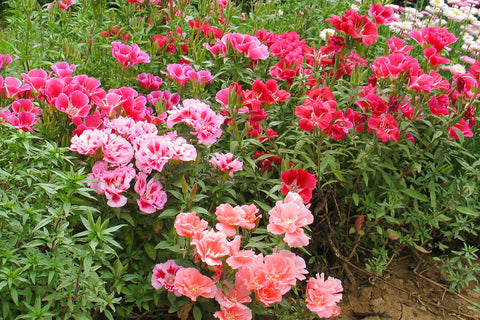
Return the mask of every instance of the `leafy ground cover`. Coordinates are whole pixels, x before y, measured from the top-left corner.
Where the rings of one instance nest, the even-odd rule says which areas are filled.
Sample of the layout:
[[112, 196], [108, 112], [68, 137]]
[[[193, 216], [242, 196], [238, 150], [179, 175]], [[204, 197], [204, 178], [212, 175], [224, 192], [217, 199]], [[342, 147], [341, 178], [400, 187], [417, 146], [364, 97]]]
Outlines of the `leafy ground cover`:
[[[2, 3], [4, 29], [0, 42], [0, 140], [2, 145], [0, 179], [0, 287], [1, 315], [6, 319], [72, 318], [77, 319], [135, 319], [172, 316], [182, 319], [302, 319], [380, 315], [373, 292], [392, 295], [387, 286], [368, 290], [367, 279], [385, 282], [400, 261], [409, 260], [417, 277], [458, 297], [478, 292], [479, 168], [476, 117], [480, 78], [478, 9], [476, 1], [433, 1], [405, 7], [387, 3], [326, 1], [112, 1], [100, 0], [39, 2], [10, 0]], [[355, 308], [358, 284], [371, 293], [371, 311]], [[456, 314], [475, 318], [478, 300], [465, 298], [462, 305], [472, 311]], [[428, 279], [425, 272], [440, 276]]]

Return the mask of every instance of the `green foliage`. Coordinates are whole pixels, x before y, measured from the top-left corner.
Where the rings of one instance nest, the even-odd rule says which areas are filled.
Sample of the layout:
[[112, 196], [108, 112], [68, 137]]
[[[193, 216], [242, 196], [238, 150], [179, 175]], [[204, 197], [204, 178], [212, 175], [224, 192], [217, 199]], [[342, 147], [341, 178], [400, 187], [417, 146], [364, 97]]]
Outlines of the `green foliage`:
[[[86, 184], [86, 175], [83, 169], [73, 164], [73, 158], [67, 154], [66, 150], [31, 133], [17, 130], [5, 125], [0, 125], [0, 231], [0, 283], [1, 317], [5, 319], [67, 319], [71, 318], [92, 319], [96, 313], [102, 312], [109, 316], [115, 309], [114, 305], [119, 301], [107, 280], [111, 272], [106, 268], [115, 258], [115, 250], [108, 246], [113, 244], [117, 250], [119, 245], [113, 240], [112, 232], [122, 226], [106, 228], [106, 223], [100, 224], [100, 217], [94, 225], [86, 223], [87, 219], [93, 223], [93, 215], [97, 215], [98, 211], [92, 204], [95, 200]], [[101, 249], [92, 254], [97, 244]], [[91, 236], [95, 231], [95, 237]]]

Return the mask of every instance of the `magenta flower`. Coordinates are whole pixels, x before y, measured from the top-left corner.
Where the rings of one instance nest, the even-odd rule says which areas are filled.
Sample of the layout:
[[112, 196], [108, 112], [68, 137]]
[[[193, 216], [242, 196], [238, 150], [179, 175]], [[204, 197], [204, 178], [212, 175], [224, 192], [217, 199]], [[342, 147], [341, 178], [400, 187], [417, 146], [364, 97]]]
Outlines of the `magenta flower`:
[[383, 116], [377, 115], [373, 115], [369, 118], [368, 125], [369, 128], [375, 130], [380, 140], [385, 142], [393, 139], [396, 143], [399, 138], [399, 130], [397, 126], [398, 124], [397, 120], [390, 114], [387, 114]]
[[60, 78], [69, 77], [73, 72], [75, 68], [75, 64], [71, 64], [71, 65], [66, 62], [59, 62], [51, 66], [51, 69], [54, 71], [58, 78]]
[[0, 54], [0, 70], [8, 66], [12, 61], [12, 59], [11, 55], [8, 55]]
[[163, 79], [158, 76], [154, 76], [153, 74], [149, 73], [142, 73], [137, 76], [137, 80], [141, 85], [143, 87], [147, 89], [158, 90], [161, 85], [163, 84]]
[[150, 63], [150, 59], [149, 55], [145, 52], [140, 50], [138, 44], [126, 45], [119, 41], [115, 41], [111, 43], [112, 47], [112, 56], [117, 59], [118, 62], [122, 64], [126, 68], [133, 66], [140, 63]]
[[137, 203], [141, 211], [148, 214], [152, 214], [157, 210], [162, 210], [167, 200], [167, 196], [166, 192], [162, 190], [163, 186], [160, 182], [155, 181], [152, 177], [148, 182], [146, 181], [147, 175], [141, 171], [137, 176], [137, 181], [134, 186], [135, 193], [136, 191], [140, 197], [137, 201]]
[[168, 260], [166, 263], [156, 264], [152, 272], [151, 283], [153, 287], [157, 290], [164, 288], [170, 292], [174, 292], [178, 296], [180, 295], [176, 292], [174, 286], [175, 278], [177, 271], [184, 268], [176, 264], [174, 260]]
[[244, 53], [246, 57], [257, 60], [258, 59], [268, 59], [269, 55], [268, 47], [260, 42], [260, 41], [257, 37], [246, 34], [234, 33], [229, 33], [222, 36], [221, 40], [226, 46], [228, 45], [238, 52], [240, 53]]

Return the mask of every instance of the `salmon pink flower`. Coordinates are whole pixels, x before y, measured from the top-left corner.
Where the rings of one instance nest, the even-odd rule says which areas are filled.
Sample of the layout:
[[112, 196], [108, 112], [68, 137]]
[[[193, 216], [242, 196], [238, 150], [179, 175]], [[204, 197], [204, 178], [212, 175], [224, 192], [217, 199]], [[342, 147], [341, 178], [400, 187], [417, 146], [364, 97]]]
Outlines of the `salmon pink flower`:
[[174, 227], [178, 235], [185, 237], [190, 238], [190, 239], [197, 235], [206, 230], [208, 226], [208, 222], [198, 217], [196, 211], [191, 211], [193, 212], [180, 213], [176, 216], [175, 220]]
[[221, 258], [229, 255], [230, 251], [230, 245], [224, 232], [217, 232], [214, 230], [205, 230], [192, 239], [192, 243], [195, 247], [195, 252], [200, 258], [205, 263], [210, 266], [221, 266], [222, 264]]
[[229, 237], [235, 235], [236, 231], [235, 227], [242, 227], [250, 230], [255, 227], [255, 223], [261, 216], [255, 216], [256, 213], [258, 213], [258, 209], [255, 205], [245, 206], [239, 206], [233, 207], [229, 204], [220, 204], [216, 209], [215, 214], [219, 223], [217, 223], [216, 228], [217, 230], [222, 231]]
[[137, 203], [141, 211], [148, 214], [152, 214], [157, 210], [161, 210], [164, 206], [167, 201], [167, 196], [166, 192], [162, 190], [163, 186], [160, 182], [156, 181], [153, 178], [148, 181], [148, 184], [146, 180], [147, 176], [144, 172], [139, 172], [137, 176], [137, 181], [134, 186], [134, 189], [140, 197], [137, 201]]
[[368, 122], [368, 127], [376, 131], [376, 133], [380, 140], [385, 142], [393, 139], [396, 143], [399, 138], [399, 130], [397, 126], [398, 124], [397, 120], [390, 114], [384, 115], [372, 115]]
[[157, 290], [164, 288], [170, 292], [174, 292], [177, 296], [181, 295], [175, 291], [174, 283], [177, 271], [184, 268], [176, 264], [174, 260], [169, 260], [164, 263], [156, 264], [152, 272], [151, 283], [153, 287]]
[[150, 59], [149, 55], [145, 52], [141, 50], [137, 44], [126, 45], [119, 41], [115, 41], [111, 43], [112, 47], [112, 55], [118, 62], [122, 64], [123, 67], [128, 68], [137, 64], [142, 63], [150, 63]]
[[196, 301], [199, 296], [207, 298], [214, 298], [217, 292], [217, 288], [215, 284], [211, 279], [206, 276], [202, 275], [197, 269], [193, 268], [182, 268], [177, 271], [175, 276], [174, 285], [174, 289], [180, 294], [186, 296], [192, 300], [192, 301]]
[[336, 305], [342, 298], [343, 287], [340, 280], [330, 277], [329, 276], [325, 281], [323, 272], [321, 275], [317, 274], [315, 278], [310, 278], [307, 283], [306, 296], [307, 307], [310, 311], [315, 312], [322, 318], [329, 318], [333, 316], [338, 316], [340, 313], [340, 308]]
[[281, 176], [282, 182], [282, 186], [281, 193], [286, 194], [290, 192], [294, 192], [299, 194], [302, 198], [305, 204], [306, 204], [311, 200], [312, 196], [312, 190], [315, 189], [317, 181], [315, 174], [311, 174], [306, 170], [298, 169], [300, 170], [292, 169], [283, 172]]

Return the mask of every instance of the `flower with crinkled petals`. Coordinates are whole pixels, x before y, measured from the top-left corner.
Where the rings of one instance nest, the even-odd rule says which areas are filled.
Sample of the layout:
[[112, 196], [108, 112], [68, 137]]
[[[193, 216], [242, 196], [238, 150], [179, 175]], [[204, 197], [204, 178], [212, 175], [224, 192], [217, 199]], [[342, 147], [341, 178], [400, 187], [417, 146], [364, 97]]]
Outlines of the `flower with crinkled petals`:
[[195, 247], [195, 252], [203, 262], [210, 266], [221, 266], [222, 264], [221, 258], [229, 255], [230, 251], [229, 246], [230, 246], [225, 233], [221, 231], [209, 230], [205, 230], [192, 239], [192, 243]]
[[220, 204], [216, 209], [215, 214], [219, 223], [216, 224], [216, 229], [225, 233], [229, 237], [235, 235], [236, 231], [236, 227], [240, 226], [244, 222], [246, 213], [240, 206], [233, 207], [229, 204]]
[[174, 283], [176, 274], [178, 270], [182, 269], [184, 267], [178, 266], [174, 260], [169, 260], [164, 263], [156, 264], [152, 271], [151, 283], [153, 287], [157, 290], [164, 288], [170, 292], [174, 292], [179, 297], [179, 293], [175, 291]]
[[175, 277], [174, 286], [174, 290], [178, 291], [179, 294], [186, 296], [192, 300], [192, 301], [196, 301], [199, 296], [207, 298], [214, 298], [217, 292], [217, 288], [213, 280], [208, 277], [203, 275], [195, 268], [183, 268], [178, 270]]
[[191, 211], [193, 212], [180, 213], [175, 217], [174, 227], [178, 235], [192, 239], [196, 235], [206, 230], [208, 226], [208, 222], [198, 217], [196, 211]]
[[88, 155], [94, 154], [102, 147], [105, 141], [108, 137], [108, 134], [103, 130], [93, 129], [95, 130], [88, 129], [83, 131], [80, 135], [76, 135], [71, 138], [71, 144], [69, 150], [78, 152], [80, 154]]
[[311, 174], [306, 170], [299, 169], [299, 170], [294, 169], [290, 169], [283, 172], [281, 176], [282, 182], [282, 188], [280, 192], [284, 194], [288, 194], [290, 192], [294, 192], [299, 194], [302, 198], [305, 204], [306, 204], [311, 200], [312, 196], [312, 190], [315, 189], [317, 181], [315, 174]]
[[134, 150], [131, 144], [124, 138], [116, 134], [112, 133], [107, 135], [102, 146], [103, 159], [107, 162], [117, 166], [122, 166], [126, 165], [130, 162], [134, 155]]
[[164, 169], [163, 168], [174, 155], [171, 145], [170, 139], [166, 136], [146, 135], [141, 141], [137, 141], [138, 143], [138, 147], [135, 153], [136, 167], [140, 170], [146, 173], [150, 173], [153, 170], [160, 172]]
[[215, 154], [209, 161], [215, 168], [224, 173], [228, 173], [228, 174], [232, 179], [234, 176], [234, 172], [241, 171], [243, 168], [243, 162], [238, 160], [240, 158], [233, 159], [234, 155], [231, 153], [227, 153], [225, 154], [216, 152]]
[[449, 32], [447, 28], [442, 28], [435, 26], [423, 28], [421, 31], [415, 30], [410, 32], [409, 35], [422, 46], [430, 46], [434, 48], [439, 52], [443, 50], [442, 49], [458, 40], [456, 36]]
[[313, 223], [313, 216], [308, 208], [303, 203], [300, 196], [296, 194], [298, 198], [295, 198], [294, 193], [289, 193], [284, 201], [277, 201], [276, 206], [269, 211], [269, 223], [267, 226], [267, 230], [272, 233], [278, 235], [285, 234], [284, 239], [283, 240], [291, 247], [302, 247], [308, 245], [310, 238], [306, 236], [302, 228], [307, 225]]
[[333, 316], [338, 316], [340, 313], [340, 308], [336, 305], [342, 298], [343, 287], [340, 280], [330, 277], [329, 276], [325, 281], [323, 272], [321, 275], [317, 274], [315, 278], [310, 278], [307, 283], [306, 294], [306, 298], [307, 308], [311, 311], [317, 313], [318, 316], [322, 318], [329, 318]]
[[141, 171], [137, 176], [137, 181], [134, 186], [134, 189], [140, 197], [137, 201], [140, 210], [145, 213], [150, 214], [154, 213], [155, 211], [163, 209], [164, 206], [167, 201], [167, 196], [166, 192], [162, 190], [163, 186], [160, 182], [156, 181], [152, 178], [148, 182], [146, 181], [147, 175]]

